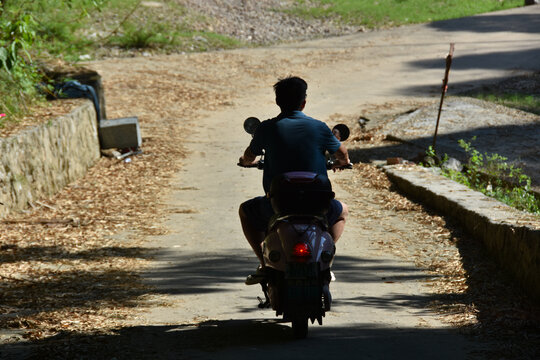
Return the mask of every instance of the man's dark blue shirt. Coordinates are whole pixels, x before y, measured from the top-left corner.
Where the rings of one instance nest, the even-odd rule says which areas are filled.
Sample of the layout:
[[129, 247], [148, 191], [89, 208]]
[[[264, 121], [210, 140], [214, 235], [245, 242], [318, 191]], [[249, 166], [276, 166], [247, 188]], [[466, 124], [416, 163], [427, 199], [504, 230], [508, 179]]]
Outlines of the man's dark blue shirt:
[[263, 181], [263, 189], [268, 193], [272, 179], [277, 175], [292, 171], [307, 171], [327, 175], [325, 151], [333, 154], [337, 151], [341, 144], [336, 138], [328, 126], [323, 122], [307, 116], [299, 110], [286, 113], [282, 113], [278, 117], [264, 121], [258, 127], [250, 144], [250, 149], [255, 156], [265, 154]]

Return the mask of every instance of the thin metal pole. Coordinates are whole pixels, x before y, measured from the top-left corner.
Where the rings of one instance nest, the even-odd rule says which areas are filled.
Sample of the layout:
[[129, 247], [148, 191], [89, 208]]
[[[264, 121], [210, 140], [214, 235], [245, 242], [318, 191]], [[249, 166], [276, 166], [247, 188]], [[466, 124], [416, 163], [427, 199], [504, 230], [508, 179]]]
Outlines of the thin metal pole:
[[443, 80], [442, 91], [438, 113], [433, 141], [432, 148], [436, 155], [436, 141], [438, 130], [442, 109], [444, 98], [448, 88], [448, 82], [450, 67], [451, 67], [454, 50], [454, 43], [450, 43], [450, 50], [446, 58], [446, 65], [445, 74]]

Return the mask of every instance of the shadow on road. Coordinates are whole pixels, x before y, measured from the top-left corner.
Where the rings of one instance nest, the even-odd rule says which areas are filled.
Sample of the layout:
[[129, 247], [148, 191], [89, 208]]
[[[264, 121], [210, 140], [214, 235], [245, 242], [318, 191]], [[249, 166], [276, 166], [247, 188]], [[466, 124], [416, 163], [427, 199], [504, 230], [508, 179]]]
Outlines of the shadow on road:
[[67, 252], [63, 246], [38, 246], [20, 247], [16, 245], [11, 245], [4, 251], [0, 252], [0, 264], [13, 263], [21, 261], [39, 261], [48, 263], [60, 260], [103, 260], [109, 258], [129, 257], [134, 258], [141, 257], [145, 249], [141, 247], [104, 247], [88, 250], [73, 252]]
[[[508, 69], [508, 64], [515, 63], [516, 59], [520, 59], [520, 64], [519, 69], [523, 71], [538, 71], [540, 67], [537, 59], [540, 58], [540, 48], [529, 49], [517, 51], [502, 51], [477, 54], [461, 55], [458, 53], [455, 54], [452, 64], [452, 70], [484, 69], [485, 70]], [[420, 60], [408, 63], [413, 67], [425, 69], [445, 69], [445, 58], [436, 58], [434, 59]]]
[[[515, 77], [508, 78], [501, 81], [501, 78], [495, 78], [484, 78], [476, 80], [454, 81], [450, 78], [449, 90], [448, 95], [465, 95], [478, 93], [497, 94], [497, 91], [501, 88], [500, 84]], [[397, 91], [401, 94], [419, 94], [436, 96], [434, 97], [440, 99], [441, 91], [441, 85], [427, 85], [407, 86], [402, 88]], [[516, 94], [531, 95], [539, 96], [538, 91], [540, 91], [536, 85], [534, 89], [522, 87], [520, 88], [514, 87], [512, 93]], [[440, 66], [435, 66], [443, 71], [444, 69], [444, 59]], [[540, 70], [540, 65], [539, 68], [534, 70], [537, 77]], [[438, 60], [430, 60], [434, 63], [440, 62]]]
[[[248, 249], [237, 249], [218, 254], [180, 254], [172, 252], [161, 252], [158, 258], [165, 259], [170, 266], [158, 267], [146, 275], [152, 285], [156, 287], [156, 292], [164, 294], [194, 294], [229, 291], [228, 284], [240, 284], [244, 282], [245, 278], [255, 267], [254, 257]], [[353, 256], [339, 255], [339, 247], [333, 269], [340, 282], [363, 283], [378, 282], [382, 283], [392, 281], [399, 282], [420, 280], [426, 277], [420, 270], [412, 266], [399, 266], [385, 259], [371, 259]]]
[[228, 290], [227, 284], [243, 282], [245, 278], [256, 266], [254, 259], [246, 249], [239, 249], [218, 253], [182, 253], [166, 250], [161, 250], [153, 254], [167, 265], [154, 267], [145, 276], [150, 283], [155, 286], [157, 293], [168, 294], [192, 294], [218, 292]]
[[[474, 43], [480, 47], [467, 54], [461, 54], [461, 44], [467, 43], [467, 38], [463, 41], [457, 41], [450, 76], [450, 91], [457, 90], [469, 90], [480, 85], [492, 83], [496, 81], [488, 77], [475, 80], [469, 80], [459, 83], [453, 81], [453, 72], [463, 70], [503, 70], [509, 73], [518, 71], [525, 72], [540, 72], [540, 48], [534, 44], [538, 42], [538, 38], [531, 40], [530, 36], [525, 35], [525, 39], [517, 35], [514, 40], [510, 35], [498, 38], [491, 34], [503, 33], [508, 34], [514, 33], [535, 35], [540, 33], [540, 16], [537, 12], [529, 14], [493, 14], [438, 21], [427, 24], [428, 27], [433, 28], [443, 33], [462, 32], [475, 32], [487, 35], [485, 39], [475, 39]], [[441, 78], [445, 68], [445, 58], [441, 56], [433, 59], [411, 61], [407, 64], [413, 69], [441, 69]], [[428, 86], [406, 87], [399, 89], [398, 93], [407, 96], [411, 94], [417, 94], [427, 96], [440, 94], [441, 90], [439, 86]], [[488, 44], [505, 42], [509, 45], [503, 48], [499, 45], [494, 45], [498, 50], [489, 51]], [[520, 49], [512, 50], [513, 43], [521, 43]]]
[[[207, 321], [196, 324], [178, 324], [167, 326], [144, 326], [122, 327], [109, 334], [85, 334], [63, 331], [47, 339], [0, 345], [0, 358], [5, 359], [214, 359], [233, 359], [255, 358], [259, 359], [292, 358], [332, 358], [335, 351], [368, 354], [377, 358], [393, 358], [405, 350], [418, 359], [434, 357], [442, 346], [447, 350], [442, 358], [453, 359], [462, 357], [461, 348], [455, 349], [454, 335], [446, 329], [400, 328], [379, 328], [371, 324], [356, 324], [346, 327], [332, 327], [330, 318], [325, 320], [325, 326], [314, 325], [310, 327], [310, 337], [302, 341], [293, 341], [290, 325], [275, 318], [272, 310], [268, 310], [264, 316], [271, 320], [261, 320], [255, 302], [252, 309], [236, 309], [242, 312], [253, 312], [254, 319], [246, 320]], [[253, 268], [253, 257], [247, 249], [232, 249], [220, 254], [180, 254], [176, 252], [166, 252], [159, 254], [171, 265], [159, 268], [149, 274], [152, 285], [156, 285], [156, 289], [146, 290], [152, 293], [171, 294], [187, 294], [230, 291], [230, 284], [242, 282], [246, 273]], [[338, 255], [335, 262], [334, 270], [340, 281], [361, 284], [373, 283], [388, 286], [395, 282], [417, 281], [427, 276], [412, 266], [402, 266], [385, 259], [368, 259], [354, 256]], [[356, 296], [348, 298], [335, 299], [334, 307], [336, 311], [349, 305], [368, 306], [391, 309], [406, 308], [417, 310], [423, 308], [432, 300], [431, 296], [412, 296], [404, 294], [394, 294], [380, 298]], [[107, 299], [114, 299], [118, 304], [137, 303], [124, 292], [119, 293], [122, 297], [114, 298], [114, 291], [125, 279], [118, 273], [117, 283], [108, 282], [95, 274], [88, 274], [87, 284], [92, 289], [97, 281], [103, 281], [103, 286], [82, 296], [88, 303], [105, 304]], [[66, 297], [77, 306], [82, 306], [73, 295], [59, 291], [50, 295], [56, 298]], [[41, 285], [43, 291], [51, 291], [53, 283], [47, 282]], [[132, 296], [142, 295], [141, 290], [134, 289]], [[38, 304], [27, 304], [28, 309], [34, 306], [38, 309]], [[426, 341], [437, 345], [426, 346]], [[58, 282], [67, 281], [59, 277]], [[88, 298], [92, 293], [95, 299]]]
[[444, 32], [461, 31], [467, 31], [480, 33], [497, 32], [502, 31], [506, 32], [527, 33], [535, 34], [540, 32], [540, 17], [536, 14], [503, 14], [492, 13], [494, 14], [478, 16], [439, 21], [431, 23], [428, 26]]
[[[336, 353], [364, 358], [391, 359], [404, 357], [418, 359], [458, 359], [465, 358], [462, 342], [456, 341], [458, 338], [446, 329], [408, 328], [395, 329], [362, 324], [348, 327], [310, 326], [310, 336], [306, 339], [297, 341], [292, 339], [292, 332], [289, 324], [281, 324], [275, 321], [259, 320], [226, 320], [224, 321], [207, 321], [196, 325], [184, 324], [168, 326], [141, 326], [122, 328], [109, 335], [79, 335], [64, 333], [35, 344], [35, 351], [28, 347], [26, 356], [17, 359], [189, 359], [245, 359], [308, 358], [312, 359], [335, 358]], [[21, 353], [21, 344], [0, 347], [0, 354], [4, 355], [3, 359], [11, 359], [10, 354]]]

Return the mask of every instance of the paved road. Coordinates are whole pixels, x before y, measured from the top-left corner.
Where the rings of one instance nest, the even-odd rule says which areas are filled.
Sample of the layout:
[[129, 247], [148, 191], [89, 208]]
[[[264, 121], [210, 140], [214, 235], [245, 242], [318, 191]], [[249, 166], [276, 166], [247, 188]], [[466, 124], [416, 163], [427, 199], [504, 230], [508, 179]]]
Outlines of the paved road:
[[[372, 244], [373, 240], [391, 236], [390, 228], [405, 232], [418, 224], [401, 220], [389, 213], [374, 224], [367, 209], [376, 210], [367, 191], [363, 199], [352, 199], [343, 189], [337, 188], [338, 197], [352, 204], [352, 216], [345, 234], [339, 244], [335, 270], [338, 281], [332, 284], [335, 301], [334, 311], [328, 314], [323, 327], [312, 326], [308, 340], [291, 342], [288, 324], [280, 324], [270, 311], [256, 309], [257, 287], [246, 287], [242, 280], [257, 264], [242, 236], [237, 216], [238, 205], [245, 199], [261, 193], [260, 172], [235, 167], [236, 160], [250, 140], [241, 127], [243, 118], [252, 115], [264, 118], [277, 114], [270, 87], [276, 77], [294, 73], [305, 77], [310, 84], [307, 113], [323, 120], [358, 114], [378, 106], [405, 108], [420, 101], [431, 101], [439, 92], [445, 57], [450, 42], [456, 42], [455, 62], [451, 75], [452, 90], [469, 88], [520, 72], [540, 70], [540, 5], [470, 18], [273, 47], [202, 55], [174, 56], [159, 60], [159, 69], [152, 75], [163, 80], [173, 71], [179, 72], [193, 61], [198, 64], [214, 56], [220, 68], [210, 79], [201, 72], [201, 79], [190, 79], [209, 87], [217, 86], [234, 88], [232, 104], [212, 110], [199, 109], [197, 120], [178, 119], [178, 126], [191, 126], [192, 133], [185, 145], [191, 151], [183, 170], [176, 175], [168, 201], [171, 217], [165, 222], [170, 234], [150, 238], [149, 246], [158, 248], [154, 266], [146, 275], [147, 280], [165, 294], [170, 305], [155, 307], [122, 333], [138, 356], [150, 358], [224, 359], [229, 358], [305, 358], [352, 357], [370, 359], [414, 358], [464, 359], [482, 347], [440, 322], [426, 306], [429, 296], [421, 282], [427, 275], [410, 263], [382, 253]], [[143, 60], [135, 60], [127, 67], [120, 60], [96, 64], [105, 79], [122, 67], [127, 82], [130, 74], [145, 66]]]

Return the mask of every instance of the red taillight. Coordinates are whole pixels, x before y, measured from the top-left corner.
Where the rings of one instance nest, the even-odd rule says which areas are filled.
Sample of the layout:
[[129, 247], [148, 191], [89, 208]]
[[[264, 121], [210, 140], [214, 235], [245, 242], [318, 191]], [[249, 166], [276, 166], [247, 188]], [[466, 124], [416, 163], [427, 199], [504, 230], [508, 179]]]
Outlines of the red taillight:
[[308, 244], [300, 242], [295, 244], [292, 251], [292, 255], [295, 257], [306, 259], [311, 257], [311, 251], [308, 245]]

